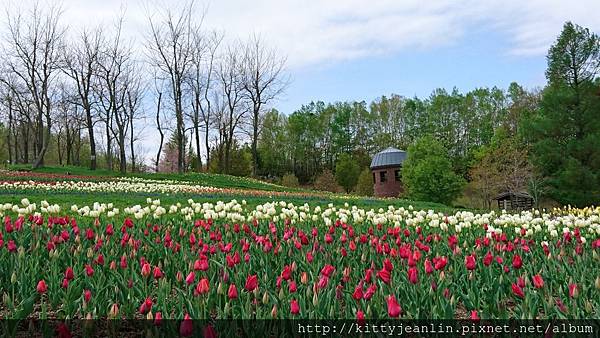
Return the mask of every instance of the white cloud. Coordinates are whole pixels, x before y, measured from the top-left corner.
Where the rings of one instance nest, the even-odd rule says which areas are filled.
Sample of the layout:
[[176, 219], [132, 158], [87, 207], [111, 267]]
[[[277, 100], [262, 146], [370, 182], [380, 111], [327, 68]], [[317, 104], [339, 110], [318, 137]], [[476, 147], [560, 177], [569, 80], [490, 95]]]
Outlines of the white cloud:
[[[457, 43], [469, 43], [461, 40], [472, 28], [481, 27], [494, 29], [507, 36], [511, 47], [506, 53], [517, 56], [536, 56], [544, 54], [560, 30], [563, 23], [570, 20], [600, 32], [600, 21], [596, 18], [600, 10], [600, 1], [594, 0], [565, 1], [559, 0], [539, 0], [519, 1], [515, 0], [463, 1], [442, 0], [434, 1], [410, 0], [315, 0], [311, 1], [301, 0], [212, 0], [196, 3], [198, 18], [206, 8], [205, 26], [224, 31], [229, 38], [244, 38], [253, 33], [258, 33], [288, 57], [288, 63], [291, 69], [379, 55], [388, 55], [413, 49], [434, 48]], [[183, 0], [162, 1], [152, 0], [64, 0], [65, 20], [73, 30], [102, 22], [109, 26], [123, 7], [126, 11], [126, 34], [135, 38], [141, 45], [147, 26], [147, 12], [184, 4]], [[12, 0], [0, 0], [0, 4], [6, 4]]]

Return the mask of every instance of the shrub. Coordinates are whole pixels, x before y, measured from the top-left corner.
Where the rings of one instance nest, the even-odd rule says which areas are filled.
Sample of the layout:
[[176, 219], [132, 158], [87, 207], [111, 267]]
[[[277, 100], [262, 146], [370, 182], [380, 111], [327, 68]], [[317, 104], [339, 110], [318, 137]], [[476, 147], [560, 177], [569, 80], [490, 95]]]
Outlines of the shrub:
[[335, 192], [341, 192], [342, 188], [338, 185], [336, 180], [332, 172], [328, 170], [324, 170], [316, 179], [314, 183], [314, 188], [318, 190], [324, 191]]
[[418, 200], [450, 204], [460, 193], [464, 184], [464, 180], [453, 171], [451, 163], [446, 150], [442, 144], [429, 135], [420, 139], [408, 148], [408, 156], [406, 160], [403, 164], [402, 175], [405, 188], [411, 198]]
[[288, 173], [284, 175], [281, 180], [281, 185], [285, 186], [286, 187], [290, 187], [294, 188], [299, 187], [299, 182], [297, 177], [292, 173]]
[[373, 183], [372, 174], [369, 168], [365, 168], [360, 174], [359, 178], [358, 176], [358, 181], [355, 188], [355, 192], [359, 195], [364, 196], [372, 196], [373, 194]]
[[337, 183], [343, 187], [346, 192], [351, 192], [357, 183], [360, 172], [360, 168], [357, 162], [348, 154], [343, 153], [345, 154], [341, 154], [336, 164], [336, 177]]

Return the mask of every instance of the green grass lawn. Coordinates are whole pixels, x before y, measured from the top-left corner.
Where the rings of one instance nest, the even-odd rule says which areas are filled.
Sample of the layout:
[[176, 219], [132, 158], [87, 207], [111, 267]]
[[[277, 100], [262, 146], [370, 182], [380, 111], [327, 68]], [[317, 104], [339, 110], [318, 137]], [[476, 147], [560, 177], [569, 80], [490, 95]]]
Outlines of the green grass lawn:
[[[86, 167], [68, 166], [46, 166], [32, 171], [30, 165], [14, 165], [9, 167], [9, 170], [27, 170], [34, 173], [40, 173], [66, 175], [67, 174], [78, 176], [95, 176], [100, 178], [113, 177], [137, 177], [149, 179], [164, 180], [189, 181], [200, 185], [224, 188], [251, 189], [253, 190], [276, 191], [305, 192], [311, 190], [286, 187], [261, 181], [256, 179], [220, 174], [198, 173], [187, 173], [183, 174], [169, 173], [128, 173], [124, 175], [117, 172], [101, 169], [93, 171]], [[35, 180], [40, 178], [23, 176], [22, 179], [30, 179]], [[0, 172], [0, 178], [4, 177]]]
[[[260, 196], [253, 196], [250, 192], [246, 194], [238, 191], [234, 193], [217, 193], [197, 195], [191, 194], [154, 194], [132, 193], [127, 194], [107, 193], [92, 193], [78, 192], [4, 191], [0, 190], [0, 203], [20, 203], [21, 199], [28, 198], [31, 202], [38, 203], [45, 200], [52, 204], [58, 204], [64, 209], [76, 204], [80, 206], [91, 205], [95, 202], [104, 203], [112, 203], [117, 207], [121, 208], [138, 204], [145, 205], [147, 198], [160, 199], [163, 205], [178, 203], [186, 204], [189, 197], [198, 202], [216, 202], [220, 200], [225, 202], [235, 199], [239, 201], [246, 200], [251, 207], [271, 201], [284, 201], [300, 205], [307, 203], [313, 207], [318, 205], [323, 206], [332, 203], [337, 206], [342, 206], [346, 203], [367, 209], [372, 209], [386, 208], [390, 205], [407, 208], [412, 205], [417, 210], [427, 210], [431, 209], [447, 213], [454, 213], [457, 209], [442, 204], [401, 199], [384, 199], [334, 194], [330, 193], [316, 194], [311, 190], [285, 187], [249, 178], [218, 174], [196, 173], [177, 174], [153, 173], [134, 173], [125, 176], [162, 180], [189, 181], [206, 186], [244, 190], [255, 190], [265, 192]], [[86, 168], [72, 166], [60, 167], [49, 166], [32, 171], [36, 173], [58, 174], [63, 175], [69, 173], [75, 176], [91, 176], [100, 180], [112, 177], [122, 177], [123, 175], [103, 169], [92, 171]], [[20, 180], [53, 180], [26, 175], [18, 178]], [[290, 195], [269, 195], [267, 191], [280, 192], [290, 192]], [[30, 166], [11, 166], [11, 170], [30, 169]], [[7, 176], [0, 172], [0, 180]], [[57, 180], [64, 180], [61, 178], [53, 178]]]

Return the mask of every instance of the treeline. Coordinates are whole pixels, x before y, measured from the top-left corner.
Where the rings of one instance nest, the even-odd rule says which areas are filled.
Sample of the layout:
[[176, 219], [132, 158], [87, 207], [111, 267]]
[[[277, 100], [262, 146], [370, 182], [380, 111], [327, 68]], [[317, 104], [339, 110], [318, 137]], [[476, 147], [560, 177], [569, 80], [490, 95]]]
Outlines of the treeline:
[[461, 94], [456, 88], [450, 92], [438, 88], [426, 99], [402, 97], [398, 95], [384, 96], [368, 104], [364, 102], [312, 103], [287, 116], [274, 110], [265, 115], [262, 135], [259, 142], [261, 169], [263, 175], [281, 176], [287, 172], [295, 173], [301, 183], [310, 182], [325, 169], [334, 171], [338, 157], [344, 153], [352, 154], [361, 167], [369, 166], [372, 155], [390, 146], [405, 150], [418, 139], [426, 135], [432, 135], [444, 145], [452, 159], [454, 170], [466, 178], [480, 148], [490, 143], [497, 130], [502, 128], [514, 136], [518, 131], [520, 119], [531, 114], [539, 100], [539, 94], [527, 91], [514, 82], [508, 90], [482, 88]]
[[[257, 146], [262, 118], [267, 107], [283, 92], [288, 80], [284, 72], [285, 58], [267, 46], [259, 36], [252, 36], [245, 40], [233, 39], [225, 40], [225, 33], [205, 29], [202, 24], [205, 13], [191, 0], [177, 8], [156, 8], [148, 14], [146, 29], [139, 37], [125, 38], [124, 16], [116, 17], [114, 24], [69, 31], [59, 6], [43, 6], [37, 1], [29, 9], [9, 8], [1, 44], [0, 91], [0, 131], [2, 135], [3, 159], [13, 164], [31, 164], [34, 169], [47, 163], [88, 165], [93, 170], [100, 166], [121, 172], [143, 170], [146, 163], [153, 170], [169, 168], [179, 172], [190, 170], [201, 171], [212, 166], [226, 172], [232, 171], [230, 160], [234, 155], [233, 147], [243, 137], [250, 145], [252, 175], [256, 173], [258, 153]], [[159, 145], [150, 162], [140, 154], [143, 143], [139, 141], [144, 128]], [[218, 148], [219, 157], [210, 158]]]

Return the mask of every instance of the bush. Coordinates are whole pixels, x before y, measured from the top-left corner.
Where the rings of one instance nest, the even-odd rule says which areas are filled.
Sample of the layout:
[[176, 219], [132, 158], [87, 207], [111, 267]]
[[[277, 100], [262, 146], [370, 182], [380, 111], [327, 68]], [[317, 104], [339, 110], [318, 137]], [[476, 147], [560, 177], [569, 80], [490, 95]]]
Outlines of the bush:
[[341, 192], [342, 188], [338, 185], [336, 180], [332, 172], [328, 170], [324, 170], [316, 179], [314, 183], [314, 188], [317, 190], [333, 192]]
[[450, 204], [460, 193], [464, 184], [464, 180], [453, 171], [451, 163], [446, 150], [443, 145], [429, 136], [420, 139], [408, 148], [408, 156], [406, 160], [403, 164], [402, 175], [405, 188], [410, 198], [423, 201], [437, 202], [446, 204]]
[[284, 175], [281, 180], [281, 184], [282, 186], [295, 188], [299, 187], [299, 182], [297, 177], [292, 173], [288, 173]]
[[343, 187], [346, 192], [351, 192], [357, 183], [360, 172], [360, 168], [356, 161], [349, 155], [344, 153], [345, 154], [341, 154], [336, 164], [336, 175], [337, 183]]
[[355, 191], [358, 195], [365, 196], [372, 196], [373, 194], [373, 187], [372, 174], [369, 168], [365, 168], [361, 173], [359, 177], [358, 176], [358, 181], [356, 185]]

